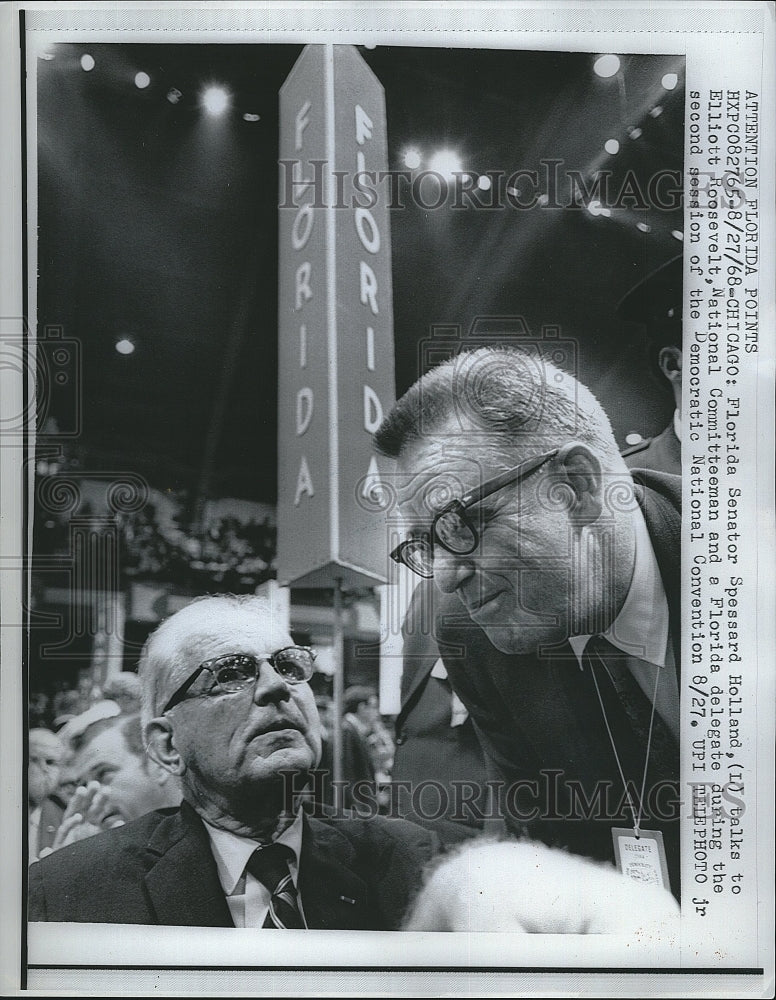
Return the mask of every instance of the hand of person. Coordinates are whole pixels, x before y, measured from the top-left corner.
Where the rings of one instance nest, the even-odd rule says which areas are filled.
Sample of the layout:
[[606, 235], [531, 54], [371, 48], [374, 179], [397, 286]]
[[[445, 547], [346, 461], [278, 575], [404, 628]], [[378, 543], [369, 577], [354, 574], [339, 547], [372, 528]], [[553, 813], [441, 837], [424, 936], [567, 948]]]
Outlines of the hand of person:
[[680, 911], [678, 903], [667, 889], [636, 882], [610, 865], [551, 848], [535, 841], [494, 841], [478, 837], [447, 856], [432, 870], [402, 929], [417, 931], [509, 931], [514, 933], [652, 935], [669, 942], [677, 937]]
[[52, 847], [40, 852], [42, 857], [72, 843], [92, 836], [103, 831], [120, 825], [124, 822], [112, 807], [108, 790], [97, 781], [91, 781], [85, 786], [79, 786], [73, 795], [63, 815], [62, 820], [57, 830]]

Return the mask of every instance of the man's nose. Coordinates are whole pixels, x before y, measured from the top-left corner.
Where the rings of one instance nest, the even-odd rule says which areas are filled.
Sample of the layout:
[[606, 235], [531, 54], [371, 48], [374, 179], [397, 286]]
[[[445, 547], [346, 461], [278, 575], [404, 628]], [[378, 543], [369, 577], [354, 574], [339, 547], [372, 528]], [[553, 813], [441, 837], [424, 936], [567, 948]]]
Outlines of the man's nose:
[[434, 554], [434, 562], [433, 567], [435, 584], [443, 593], [452, 593], [469, 577], [473, 574], [474, 569], [469, 556], [457, 556], [437, 548]]
[[290, 688], [288, 684], [269, 662], [265, 661], [260, 664], [257, 677], [254, 686], [253, 700], [258, 704], [287, 701], [290, 697]]

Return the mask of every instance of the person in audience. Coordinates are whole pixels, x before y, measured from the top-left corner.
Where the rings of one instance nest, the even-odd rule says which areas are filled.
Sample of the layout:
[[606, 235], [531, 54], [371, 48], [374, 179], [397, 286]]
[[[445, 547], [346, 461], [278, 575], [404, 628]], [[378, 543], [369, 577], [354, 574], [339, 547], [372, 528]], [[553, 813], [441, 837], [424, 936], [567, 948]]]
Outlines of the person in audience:
[[125, 714], [133, 714], [140, 711], [141, 703], [141, 695], [140, 682], [136, 673], [129, 671], [124, 671], [110, 677], [103, 687], [103, 698], [117, 703], [121, 712]]
[[298, 929], [305, 928], [398, 929], [421, 881], [424, 867], [439, 849], [438, 841], [430, 831], [398, 819], [329, 817], [323, 808], [308, 815], [296, 799], [319, 760], [321, 746], [319, 722], [310, 681], [314, 668], [314, 651], [294, 644], [265, 601], [255, 596], [220, 595], [196, 600], [161, 624], [145, 644], [139, 671], [143, 692], [142, 724], [147, 751], [156, 765], [180, 781], [183, 799], [179, 808], [156, 810], [117, 828], [67, 846], [32, 865], [29, 876], [29, 919], [34, 920]]
[[626, 463], [630, 468], [647, 468], [681, 476], [682, 361], [683, 357], [682, 327], [683, 275], [683, 257], [679, 255], [670, 260], [640, 282], [623, 298], [618, 307], [618, 314], [624, 320], [640, 324], [645, 330], [647, 355], [647, 362], [661, 385], [670, 392], [674, 408], [670, 422], [658, 435], [646, 438], [621, 452]]
[[28, 794], [28, 863], [36, 861], [44, 850], [52, 846], [64, 813], [64, 805], [53, 797], [58, 785], [61, 765], [65, 754], [65, 747], [58, 735], [45, 728], [33, 728], [28, 733], [28, 746], [29, 750], [27, 790]]
[[360, 792], [374, 799], [376, 795], [375, 768], [369, 741], [379, 714], [377, 693], [373, 688], [363, 685], [353, 685], [344, 692], [343, 700], [345, 711], [342, 722], [342, 778], [345, 783], [343, 790], [342, 805], [346, 808], [352, 808], [357, 802]]

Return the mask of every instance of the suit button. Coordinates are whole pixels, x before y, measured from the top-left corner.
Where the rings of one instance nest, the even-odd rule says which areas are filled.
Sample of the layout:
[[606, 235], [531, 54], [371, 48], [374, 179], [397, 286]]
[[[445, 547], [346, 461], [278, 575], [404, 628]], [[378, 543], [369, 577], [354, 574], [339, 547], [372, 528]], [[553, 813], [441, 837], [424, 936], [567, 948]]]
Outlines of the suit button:
[[401, 746], [405, 744], [407, 738], [405, 732], [401, 732], [396, 736], [395, 741], [396, 745]]

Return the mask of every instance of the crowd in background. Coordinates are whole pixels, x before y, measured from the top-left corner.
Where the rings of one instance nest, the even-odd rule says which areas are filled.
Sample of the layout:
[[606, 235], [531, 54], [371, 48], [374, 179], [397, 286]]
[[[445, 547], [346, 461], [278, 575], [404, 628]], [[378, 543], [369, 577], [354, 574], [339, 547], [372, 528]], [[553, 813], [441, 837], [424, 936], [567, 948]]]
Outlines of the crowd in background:
[[[180, 803], [180, 791], [170, 777], [156, 769], [146, 754], [140, 720], [140, 682], [135, 672], [127, 671], [113, 675], [101, 688], [94, 683], [89, 670], [80, 672], [76, 685], [48, 695], [33, 692], [30, 697], [28, 789], [29, 863], [68, 844], [135, 818], [153, 809]], [[342, 725], [342, 791], [337, 799], [332, 788], [334, 703], [329, 693], [319, 693], [316, 697], [323, 732], [321, 799], [328, 805], [349, 809], [354, 805], [352, 788], [370, 789], [380, 808], [389, 804], [395, 744], [391, 719], [380, 715], [376, 689], [358, 684], [345, 690]]]

